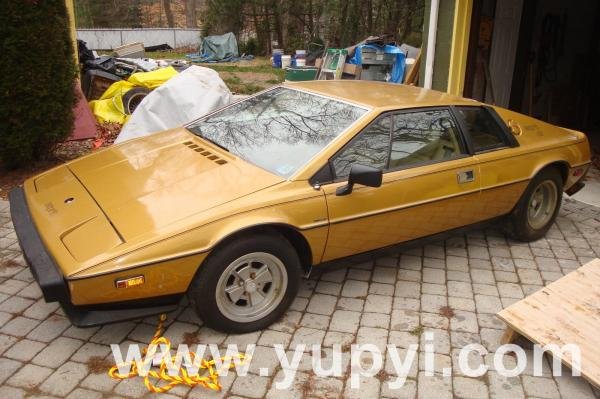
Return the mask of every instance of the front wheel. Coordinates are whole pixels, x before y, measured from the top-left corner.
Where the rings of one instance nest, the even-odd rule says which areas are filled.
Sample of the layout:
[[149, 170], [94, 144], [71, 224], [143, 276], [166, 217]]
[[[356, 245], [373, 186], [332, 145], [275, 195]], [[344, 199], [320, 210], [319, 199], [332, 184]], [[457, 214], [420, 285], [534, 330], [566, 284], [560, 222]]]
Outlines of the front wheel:
[[533, 178], [513, 212], [509, 217], [509, 235], [518, 240], [523, 241], [534, 241], [544, 236], [550, 228], [556, 217], [561, 205], [563, 181], [560, 172], [554, 168], [550, 168], [542, 171]]
[[301, 276], [300, 262], [294, 248], [283, 236], [274, 233], [261, 235], [242, 237], [232, 241], [216, 249], [202, 265], [190, 287], [189, 296], [201, 318], [209, 327], [228, 333], [244, 333], [266, 328], [280, 317], [290, 305], [297, 293]]

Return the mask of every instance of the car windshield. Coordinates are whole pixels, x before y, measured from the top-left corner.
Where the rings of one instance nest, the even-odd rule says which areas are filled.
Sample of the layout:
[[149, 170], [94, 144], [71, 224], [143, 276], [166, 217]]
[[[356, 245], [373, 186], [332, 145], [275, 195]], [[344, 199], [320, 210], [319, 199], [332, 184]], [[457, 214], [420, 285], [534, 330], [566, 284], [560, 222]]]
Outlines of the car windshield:
[[288, 178], [352, 124], [366, 113], [366, 109], [329, 98], [289, 88], [277, 87], [212, 114], [189, 125], [188, 129], [197, 135], [210, 141], [241, 158], [280, 176]]

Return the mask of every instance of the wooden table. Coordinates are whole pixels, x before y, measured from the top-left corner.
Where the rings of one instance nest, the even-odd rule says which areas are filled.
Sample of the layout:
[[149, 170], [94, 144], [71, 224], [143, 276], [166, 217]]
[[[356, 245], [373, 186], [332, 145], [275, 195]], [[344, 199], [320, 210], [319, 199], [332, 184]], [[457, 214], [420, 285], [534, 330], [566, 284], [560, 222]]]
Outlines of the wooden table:
[[[513, 342], [520, 334], [534, 343], [543, 346], [550, 344], [554, 344], [560, 347], [566, 344], [577, 344], [581, 351], [581, 375], [596, 387], [600, 387], [600, 259], [595, 259], [585, 265], [520, 301], [508, 307], [497, 314], [508, 326], [502, 339], [503, 344]], [[559, 357], [563, 364], [572, 367], [571, 353], [566, 350], [564, 354], [552, 354]]]

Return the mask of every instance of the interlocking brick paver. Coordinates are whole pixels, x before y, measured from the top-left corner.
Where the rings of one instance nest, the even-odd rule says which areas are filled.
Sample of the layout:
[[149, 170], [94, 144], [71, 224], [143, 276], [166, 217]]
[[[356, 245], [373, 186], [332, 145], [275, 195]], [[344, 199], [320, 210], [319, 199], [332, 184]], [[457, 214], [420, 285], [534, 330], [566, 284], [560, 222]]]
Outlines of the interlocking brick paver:
[[475, 295], [476, 310], [480, 313], [492, 313], [494, 314], [502, 310], [503, 306], [498, 297], [486, 295]]
[[447, 305], [447, 297], [438, 295], [423, 294], [421, 297], [421, 307], [422, 311], [433, 313], [439, 312], [440, 308]]
[[305, 344], [309, 350], [311, 345], [317, 345], [321, 344], [325, 335], [325, 331], [306, 327], [299, 327], [296, 331], [292, 339], [291, 346], [296, 346], [300, 344]]
[[342, 286], [340, 283], [337, 283], [325, 281], [320, 281], [317, 285], [315, 289], [315, 292], [325, 294], [336, 296], [340, 293]]
[[473, 299], [462, 298], [454, 297], [450, 296], [449, 298], [448, 296], [448, 304], [450, 308], [455, 309], [473, 312], [476, 310], [475, 303]]
[[457, 281], [448, 281], [447, 288], [449, 296], [454, 297], [473, 298], [473, 293], [471, 284], [467, 282]]
[[367, 282], [354, 280], [347, 280], [344, 285], [341, 294], [342, 296], [356, 298], [364, 298], [368, 292], [368, 288], [369, 284]]
[[422, 292], [423, 294], [440, 295], [444, 296], [447, 295], [447, 289], [446, 285], [440, 284], [427, 283], [423, 283], [421, 287]]
[[9, 358], [22, 361], [29, 361], [38, 353], [47, 346], [43, 343], [26, 339], [24, 339], [16, 343], [5, 352], [4, 355]]
[[336, 310], [333, 315], [330, 326], [330, 330], [335, 331], [352, 333], [356, 333], [359, 327], [360, 323], [361, 313], [357, 312], [341, 310]]
[[388, 328], [390, 321], [390, 315], [381, 313], [363, 313], [360, 323], [362, 326], [371, 327], [384, 328]]
[[385, 352], [388, 340], [388, 336], [389, 330], [382, 328], [360, 327], [358, 331], [356, 340], [357, 344], [372, 344], [378, 347], [382, 354]]
[[425, 327], [433, 328], [438, 329], [448, 329], [449, 323], [448, 318], [439, 314], [429, 313], [421, 313], [421, 325]]
[[4, 385], [5, 386], [0, 386], [0, 397], [4, 398], [19, 399], [25, 398], [26, 392], [26, 391], [22, 389]]
[[43, 349], [38, 355], [33, 358], [32, 362], [38, 365], [50, 367], [54, 367], [61, 364], [71, 357], [83, 344], [82, 341], [64, 337], [59, 337]]
[[399, 281], [396, 283], [395, 296], [397, 296], [420, 299], [421, 288], [419, 283], [410, 281]]
[[388, 314], [391, 312], [393, 300], [393, 297], [373, 294], [369, 294], [366, 298], [364, 309], [365, 312], [369, 312], [382, 313]]
[[[0, 257], [15, 260], [18, 265], [0, 271], [0, 398], [35, 396], [78, 398], [146, 397], [171, 399], [182, 398], [288, 398], [305, 397], [390, 398], [531, 398], [599, 399], [600, 395], [582, 377], [553, 377], [548, 362], [544, 361], [543, 376], [534, 378], [530, 363], [521, 376], [508, 378], [498, 374], [493, 365], [493, 352], [499, 345], [505, 326], [494, 314], [504, 307], [529, 295], [600, 254], [600, 210], [566, 199], [560, 216], [545, 238], [529, 243], [513, 242], [494, 227], [453, 236], [447, 240], [408, 250], [396, 255], [332, 270], [315, 270], [309, 279], [302, 281], [299, 295], [282, 318], [263, 331], [244, 334], [226, 334], [206, 328], [186, 300], [169, 318], [165, 335], [175, 344], [188, 340], [217, 345], [237, 344], [242, 351], [248, 344], [257, 344], [248, 375], [243, 377], [232, 371], [220, 381], [224, 389], [218, 392], [180, 386], [164, 394], [149, 395], [141, 377], [120, 381], [111, 379], [104, 368], [93, 365], [103, 358], [112, 363], [110, 344], [117, 343], [124, 351], [130, 343], [148, 343], [155, 330], [157, 317], [82, 330], [72, 326], [57, 303], [46, 304], [15, 244], [16, 240], [5, 202], [0, 201]], [[375, 344], [384, 354], [383, 370], [374, 377], [360, 377], [361, 389], [350, 389], [350, 349], [353, 344]], [[275, 389], [275, 382], [283, 380], [283, 371], [273, 348], [273, 344], [283, 344], [289, 361], [297, 344], [307, 345], [291, 388], [282, 391]], [[312, 344], [322, 344], [323, 367], [330, 366], [334, 347], [341, 346], [343, 353], [343, 376], [323, 378], [313, 374], [312, 367]], [[417, 344], [419, 348], [402, 389], [391, 390], [388, 383], [397, 377], [387, 344], [396, 346], [400, 359], [406, 359], [409, 346]], [[483, 345], [490, 353], [484, 357], [472, 351], [467, 359], [472, 369], [483, 363], [491, 368], [482, 378], [471, 378], [461, 373], [458, 361], [461, 347], [475, 343]], [[432, 344], [435, 376], [427, 376], [423, 370], [426, 362], [425, 344]], [[514, 357], [504, 356], [507, 369], [516, 366]], [[368, 367], [373, 360], [367, 354], [361, 358], [361, 366]], [[426, 341], [427, 332], [434, 333], [434, 341]], [[526, 350], [529, 364], [532, 351]]]
[[12, 347], [19, 339], [13, 336], [2, 334], [0, 334], [0, 354], [4, 353], [4, 352]]
[[425, 376], [425, 373], [421, 372], [418, 378], [418, 399], [425, 399], [435, 398], [440, 399], [451, 399], [453, 395], [451, 379], [447, 377], [445, 378], [437, 374], [433, 376]]
[[417, 390], [417, 386], [416, 381], [412, 380], [406, 380], [401, 388], [393, 389], [390, 388], [388, 382], [395, 381], [396, 377], [389, 378], [389, 380], [382, 384], [381, 392], [381, 396], [385, 398], [404, 399], [412, 399], [416, 397]]
[[68, 328], [71, 324], [67, 318], [62, 316], [56, 315], [52, 315], [46, 319], [28, 334], [27, 337], [34, 340], [46, 342], [49, 342], [57, 338], [62, 332]]
[[370, 285], [369, 290], [369, 294], [376, 294], [380, 295], [393, 296], [395, 288], [396, 287], [392, 284], [382, 283], [372, 282]]
[[523, 387], [526, 395], [533, 397], [553, 399], [556, 398], [560, 398], [560, 394], [556, 384], [551, 378], [536, 377], [524, 375], [522, 378]]
[[393, 330], [408, 331], [412, 331], [417, 328], [420, 324], [420, 317], [419, 312], [411, 309], [398, 309], [392, 311], [391, 318], [391, 324], [390, 328]]
[[[420, 340], [421, 348], [425, 348], [425, 345], [432, 345], [433, 352], [441, 354], [449, 354], [451, 346], [450, 341], [449, 333], [447, 330], [439, 329], [428, 328], [424, 330], [426, 333], [421, 335]], [[429, 340], [428, 333], [432, 334], [432, 340]]]
[[251, 398], [262, 398], [266, 394], [268, 386], [270, 379], [266, 377], [247, 376], [245, 377], [237, 377], [234, 382], [231, 388], [231, 392], [234, 394], [240, 395]]
[[7, 379], [11, 376], [22, 366], [21, 362], [15, 360], [4, 358], [0, 358], [0, 385]]
[[39, 320], [31, 319], [21, 316], [17, 316], [4, 325], [0, 330], [1, 333], [9, 334], [18, 337], [22, 337], [32, 330], [40, 323]]
[[17, 296], [13, 296], [0, 303], [0, 311], [11, 313], [18, 313], [22, 312], [34, 303], [33, 299], [24, 298]]
[[54, 371], [52, 368], [44, 367], [31, 364], [27, 364], [8, 379], [8, 383], [12, 385], [17, 387], [21, 387], [27, 389], [31, 389], [37, 386], [47, 379]]
[[326, 329], [329, 324], [330, 320], [329, 316], [322, 315], [310, 313], [305, 313], [301, 320], [300, 325], [317, 329]]
[[379, 380], [375, 378], [360, 377], [360, 388], [352, 388], [349, 380], [346, 381], [346, 386], [344, 392], [343, 397], [349, 399], [362, 399], [366, 397], [374, 398], [379, 397], [380, 386], [381, 384]]
[[[102, 397], [102, 393], [94, 391], [84, 389], [80, 388], [77, 388], [68, 395], [66, 399], [101, 399]], [[170, 398], [166, 398], [164, 399], [168, 399]]]
[[459, 310], [455, 310], [453, 315], [450, 319], [450, 330], [457, 331], [475, 333], [479, 332], [479, 326], [477, 321], [477, 317], [475, 313]]
[[337, 309], [342, 310], [355, 311], [359, 312], [363, 310], [365, 301], [364, 299], [351, 298], [347, 298], [341, 297], [343, 298], [339, 298], [337, 305]]

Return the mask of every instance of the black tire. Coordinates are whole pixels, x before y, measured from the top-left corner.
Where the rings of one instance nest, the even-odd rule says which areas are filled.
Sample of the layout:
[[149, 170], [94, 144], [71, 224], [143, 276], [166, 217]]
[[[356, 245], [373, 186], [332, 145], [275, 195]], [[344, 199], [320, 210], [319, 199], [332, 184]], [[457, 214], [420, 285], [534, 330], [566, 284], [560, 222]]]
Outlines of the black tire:
[[[541, 171], [533, 178], [511, 214], [509, 215], [507, 223], [507, 233], [514, 239], [526, 242], [534, 241], [543, 237], [554, 222], [558, 214], [561, 205], [563, 188], [564, 184], [561, 173], [558, 169], [551, 167]], [[529, 215], [529, 208], [534, 194], [541, 185], [548, 187], [554, 186], [556, 190], [556, 198], [554, 208], [551, 213], [551, 217], [541, 226], [532, 226]]]
[[152, 90], [146, 88], [140, 87], [135, 87], [126, 92], [122, 97], [122, 101], [125, 114], [132, 114], [137, 107], [140, 103]]
[[[300, 260], [293, 246], [280, 234], [275, 232], [263, 234], [244, 236], [230, 240], [213, 251], [200, 267], [189, 288], [188, 295], [198, 314], [206, 325], [216, 330], [228, 333], [245, 333], [263, 329], [278, 320], [290, 305], [297, 295], [302, 274]], [[253, 253], [267, 253], [279, 259], [283, 265], [287, 274], [287, 285], [281, 301], [275, 308], [258, 320], [243, 322], [233, 320], [221, 311], [217, 302], [217, 288], [219, 284], [219, 280], [229, 265], [244, 256]]]

